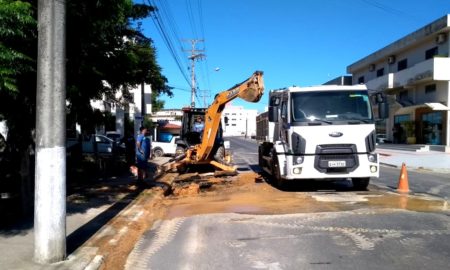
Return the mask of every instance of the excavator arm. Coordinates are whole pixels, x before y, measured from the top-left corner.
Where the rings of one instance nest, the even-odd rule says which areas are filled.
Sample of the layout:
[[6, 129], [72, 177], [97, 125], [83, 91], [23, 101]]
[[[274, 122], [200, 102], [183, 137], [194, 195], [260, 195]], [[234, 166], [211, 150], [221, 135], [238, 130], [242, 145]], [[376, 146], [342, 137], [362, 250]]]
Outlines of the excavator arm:
[[211, 159], [212, 151], [214, 147], [216, 137], [219, 127], [221, 119], [221, 115], [227, 103], [238, 97], [250, 102], [258, 102], [261, 98], [264, 91], [263, 72], [257, 70], [252, 76], [243, 82], [217, 94], [212, 104], [208, 108], [205, 114], [205, 125], [202, 137], [201, 143], [194, 147], [195, 157], [195, 161], [199, 162]]

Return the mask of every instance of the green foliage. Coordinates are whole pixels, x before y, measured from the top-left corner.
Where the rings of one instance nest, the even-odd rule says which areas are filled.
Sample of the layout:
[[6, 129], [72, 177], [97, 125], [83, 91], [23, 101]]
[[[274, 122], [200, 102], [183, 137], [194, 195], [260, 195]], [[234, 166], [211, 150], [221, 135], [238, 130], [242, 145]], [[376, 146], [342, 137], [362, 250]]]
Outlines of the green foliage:
[[31, 56], [26, 53], [30, 48], [19, 43], [28, 42], [36, 37], [36, 22], [33, 16], [32, 8], [31, 4], [22, 1], [4, 0], [0, 0], [0, 91], [18, 91], [17, 78], [19, 75], [33, 70], [34, 61]]
[[132, 20], [148, 17], [153, 7], [141, 4], [132, 4], [131, 0], [74, 1], [68, 1], [67, 36], [67, 82], [68, 86], [67, 97], [71, 103], [71, 111], [78, 115], [76, 119], [81, 123], [91, 117], [90, 112], [85, 107], [92, 98], [100, 99], [104, 95], [113, 99], [115, 92], [120, 89], [124, 92], [124, 96], [129, 96], [128, 90], [138, 85], [143, 81], [152, 85], [153, 93], [172, 95], [171, 89], [167, 85], [167, 80], [161, 73], [161, 69], [156, 61], [154, 48], [150, 39], [144, 36], [141, 31], [132, 25]]
[[[91, 108], [90, 99], [99, 99], [104, 96], [114, 99], [114, 93], [118, 90], [123, 90], [125, 98], [130, 96], [128, 91], [144, 81], [152, 86], [154, 107], [159, 108], [164, 104], [156, 98], [160, 94], [172, 95], [171, 88], [167, 86], [167, 80], [161, 73], [161, 69], [156, 60], [155, 51], [151, 39], [144, 35], [137, 20], [148, 17], [154, 9], [151, 5], [134, 4], [132, 0], [67, 0], [66, 45], [66, 86], [69, 116], [67, 120], [71, 122], [77, 122], [89, 129], [99, 121], [103, 121], [105, 117]], [[8, 120], [9, 131], [15, 135], [9, 136], [22, 144], [28, 143], [35, 125], [36, 73], [37, 51], [37, 0], [14, 1], [10, 0], [0, 0], [0, 116]]]

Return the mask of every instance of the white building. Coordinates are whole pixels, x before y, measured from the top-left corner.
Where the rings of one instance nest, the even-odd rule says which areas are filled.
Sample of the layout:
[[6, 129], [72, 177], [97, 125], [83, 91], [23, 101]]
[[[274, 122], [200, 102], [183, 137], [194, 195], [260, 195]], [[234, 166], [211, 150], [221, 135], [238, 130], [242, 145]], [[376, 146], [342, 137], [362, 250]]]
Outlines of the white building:
[[[402, 143], [412, 143], [432, 145], [437, 149], [444, 149], [450, 153], [450, 114], [449, 110], [450, 98], [450, 60], [449, 56], [450, 46], [449, 40], [450, 22], [450, 15], [446, 15], [408, 35], [365, 57], [347, 67], [347, 72], [353, 75], [353, 84], [365, 83], [372, 91], [385, 93], [390, 101], [390, 117], [382, 124], [381, 132], [385, 132], [388, 139]], [[394, 125], [396, 130], [401, 130], [401, 135], [394, 136]]]
[[[257, 110], [244, 109], [244, 106], [237, 106], [227, 105], [222, 113], [222, 124], [223, 128], [224, 136], [246, 136], [250, 137], [256, 135], [256, 122]], [[224, 119], [227, 118], [227, 121]]]
[[[90, 101], [92, 108], [97, 109], [103, 112], [109, 112], [116, 117], [116, 131], [120, 133], [122, 136], [124, 135], [125, 123], [124, 119], [127, 114], [130, 120], [134, 121], [134, 129], [135, 135], [142, 123], [144, 116], [152, 114], [152, 107], [151, 96], [152, 92], [151, 85], [145, 83], [143, 89], [141, 84], [129, 91], [133, 97], [133, 102], [129, 103], [123, 101], [123, 96], [122, 91], [117, 91], [114, 101], [103, 96], [102, 100], [92, 100]], [[99, 127], [96, 133], [105, 133], [104, 127]]]

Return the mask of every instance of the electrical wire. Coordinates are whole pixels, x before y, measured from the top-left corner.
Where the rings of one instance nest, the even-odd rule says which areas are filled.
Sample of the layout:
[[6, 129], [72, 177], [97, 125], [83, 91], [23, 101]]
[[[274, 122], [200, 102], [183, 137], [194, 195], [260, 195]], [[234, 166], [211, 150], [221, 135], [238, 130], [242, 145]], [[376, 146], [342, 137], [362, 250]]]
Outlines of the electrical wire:
[[363, 2], [371, 6], [379, 9], [387, 13], [393, 14], [394, 15], [406, 17], [410, 19], [414, 19], [414, 18], [402, 10], [396, 9], [387, 5], [381, 3], [375, 0], [360, 0]]
[[[155, 11], [153, 16], [151, 16], [155, 25], [171, 55], [183, 77], [190, 86], [190, 82], [186, 73], [185, 69], [182, 68], [180, 57], [174, 47], [173, 43], [174, 43], [169, 33], [168, 27], [166, 25], [163, 19], [162, 15], [159, 11], [159, 9], [154, 0], [147, 0], [150, 5], [155, 7]], [[174, 24], [169, 22], [169, 24], [173, 25]]]

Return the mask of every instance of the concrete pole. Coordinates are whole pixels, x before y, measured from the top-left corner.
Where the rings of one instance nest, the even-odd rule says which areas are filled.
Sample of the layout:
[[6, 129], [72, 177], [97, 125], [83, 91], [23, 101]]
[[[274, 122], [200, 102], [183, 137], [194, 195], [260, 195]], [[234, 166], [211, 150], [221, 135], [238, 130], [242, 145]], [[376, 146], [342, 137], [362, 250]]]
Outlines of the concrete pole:
[[47, 264], [64, 260], [66, 255], [66, 158], [65, 137], [66, 125], [65, 120], [66, 114], [65, 95], [65, 4], [65, 0], [38, 0], [38, 45], [36, 119], [36, 163], [35, 186], [35, 207], [34, 230], [35, 239], [34, 260], [39, 263]]

